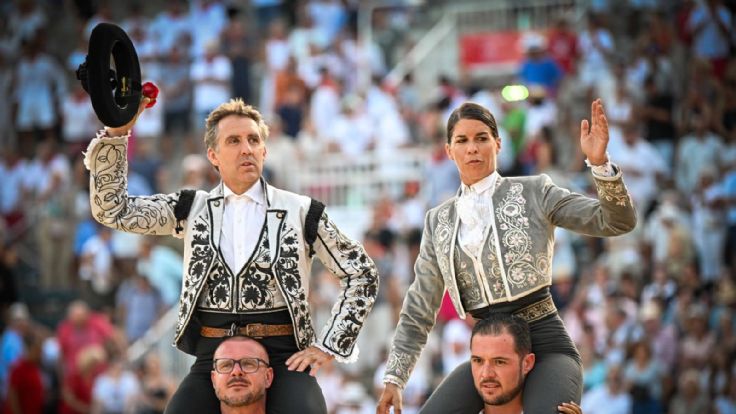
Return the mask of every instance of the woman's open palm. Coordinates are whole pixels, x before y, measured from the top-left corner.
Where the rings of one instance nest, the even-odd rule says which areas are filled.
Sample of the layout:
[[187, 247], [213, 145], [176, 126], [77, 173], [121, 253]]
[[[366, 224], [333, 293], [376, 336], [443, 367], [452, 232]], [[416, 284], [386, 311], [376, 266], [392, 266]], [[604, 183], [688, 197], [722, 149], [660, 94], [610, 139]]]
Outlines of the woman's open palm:
[[591, 120], [590, 125], [587, 119], [581, 120], [581, 131], [580, 140], [582, 152], [593, 165], [601, 165], [607, 161], [606, 151], [609, 139], [609, 133], [607, 119], [600, 99], [595, 99], [591, 105]]

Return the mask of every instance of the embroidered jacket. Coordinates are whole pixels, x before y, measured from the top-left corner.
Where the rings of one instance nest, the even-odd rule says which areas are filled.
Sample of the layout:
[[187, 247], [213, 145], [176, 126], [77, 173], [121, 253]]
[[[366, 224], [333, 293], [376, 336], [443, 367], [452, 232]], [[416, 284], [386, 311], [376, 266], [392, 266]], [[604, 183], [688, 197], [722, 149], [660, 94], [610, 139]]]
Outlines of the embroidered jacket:
[[[343, 235], [324, 212], [320, 219], [313, 251], [327, 269], [340, 279], [342, 293], [332, 309], [332, 314], [319, 336], [315, 335], [308, 304], [311, 258], [303, 234], [304, 221], [311, 202], [310, 198], [274, 188], [262, 181], [267, 204], [266, 227], [271, 264], [294, 326], [294, 335], [300, 350], [313, 345], [333, 355], [341, 362], [353, 362], [358, 358], [357, 336], [375, 300], [379, 282], [375, 265], [361, 245]], [[219, 245], [224, 205], [223, 186], [219, 185], [210, 192], [197, 191], [187, 219], [182, 223], [177, 223], [174, 212], [180, 193], [136, 197], [127, 195], [127, 136], [108, 138], [103, 131], [89, 144], [84, 163], [90, 171], [90, 192], [91, 210], [95, 219], [104, 225], [123, 231], [143, 234], [170, 235], [184, 239], [184, 272], [179, 303], [179, 315], [175, 332], [174, 345], [186, 353], [193, 354], [199, 335], [199, 329], [192, 317], [208, 276], [215, 266], [215, 256], [220, 254]]]
[[414, 266], [415, 278], [406, 295], [388, 359], [384, 380], [404, 387], [434, 324], [443, 294], [447, 290], [457, 313], [464, 319], [467, 312], [462, 303], [469, 305], [481, 300], [480, 286], [472, 273], [479, 272], [487, 294], [484, 300], [490, 305], [512, 301], [551, 285], [551, 264], [554, 241], [554, 228], [558, 226], [591, 236], [603, 237], [624, 234], [636, 226], [636, 213], [619, 171], [613, 177], [594, 176], [598, 200], [574, 193], [555, 185], [547, 175], [523, 177], [498, 178], [492, 198], [492, 221], [481, 251], [478, 269], [465, 253], [458, 258], [457, 239], [459, 219], [457, 212], [457, 196], [430, 210], [427, 214], [419, 254]]
[[254, 249], [245, 264], [239, 271], [235, 271], [227, 265], [222, 255], [214, 255], [213, 264], [198, 298], [195, 312], [199, 311], [223, 313], [244, 313], [257, 311], [286, 310], [287, 306], [278, 284], [271, 258], [271, 251], [268, 238], [267, 226], [264, 221], [262, 228], [258, 230], [259, 236]]

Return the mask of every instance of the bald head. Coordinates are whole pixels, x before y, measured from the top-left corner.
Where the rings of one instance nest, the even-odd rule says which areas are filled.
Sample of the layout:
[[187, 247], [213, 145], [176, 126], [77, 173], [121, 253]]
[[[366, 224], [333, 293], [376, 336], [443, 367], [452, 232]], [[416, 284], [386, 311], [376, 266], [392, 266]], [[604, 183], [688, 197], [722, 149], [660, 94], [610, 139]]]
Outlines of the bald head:
[[222, 353], [223, 355], [225, 349], [235, 347], [239, 349], [248, 349], [253, 355], [249, 356], [260, 358], [265, 361], [269, 362], [268, 354], [265, 347], [258, 341], [250, 337], [239, 335], [230, 337], [221, 342], [215, 351], [214, 358], [217, 359]]

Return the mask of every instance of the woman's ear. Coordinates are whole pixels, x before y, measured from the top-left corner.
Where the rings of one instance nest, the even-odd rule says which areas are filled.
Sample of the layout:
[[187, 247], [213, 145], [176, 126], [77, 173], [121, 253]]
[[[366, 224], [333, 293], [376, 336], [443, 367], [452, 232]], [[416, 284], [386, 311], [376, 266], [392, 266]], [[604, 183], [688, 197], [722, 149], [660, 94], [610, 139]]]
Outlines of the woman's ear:
[[454, 161], [454, 158], [452, 153], [451, 150], [450, 144], [445, 143], [445, 150], [448, 157], [450, 159]]

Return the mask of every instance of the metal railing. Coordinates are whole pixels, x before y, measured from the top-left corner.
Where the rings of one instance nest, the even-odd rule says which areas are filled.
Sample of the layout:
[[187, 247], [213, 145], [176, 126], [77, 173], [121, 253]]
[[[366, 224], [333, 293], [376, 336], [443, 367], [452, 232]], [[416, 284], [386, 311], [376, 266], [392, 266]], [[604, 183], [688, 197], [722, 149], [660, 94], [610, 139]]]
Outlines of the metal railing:
[[482, 31], [502, 31], [513, 30], [517, 31], [538, 30], [549, 28], [561, 17], [575, 18], [582, 10], [582, 0], [529, 0], [502, 2], [498, 1], [466, 2], [453, 3], [448, 9], [448, 14], [454, 15], [459, 34]]
[[183, 379], [188, 372], [195, 359], [195, 358], [183, 352], [172, 346], [173, 338], [178, 315], [178, 304], [171, 308], [147, 331], [145, 335], [129, 346], [127, 350], [127, 358], [128, 362], [133, 363], [140, 361], [150, 352], [156, 353], [160, 358], [163, 371], [179, 380]]
[[404, 185], [408, 182], [422, 180], [429, 157], [429, 148], [401, 148], [387, 153], [376, 151], [368, 152], [357, 158], [351, 158], [338, 154], [326, 154], [316, 163], [305, 163], [294, 166], [293, 183], [295, 192], [313, 197], [334, 208], [352, 207], [360, 208], [372, 205], [375, 201], [383, 197], [399, 198], [403, 193]]

